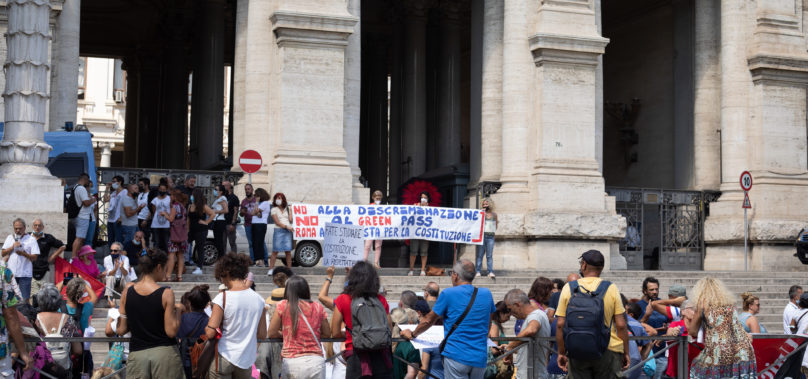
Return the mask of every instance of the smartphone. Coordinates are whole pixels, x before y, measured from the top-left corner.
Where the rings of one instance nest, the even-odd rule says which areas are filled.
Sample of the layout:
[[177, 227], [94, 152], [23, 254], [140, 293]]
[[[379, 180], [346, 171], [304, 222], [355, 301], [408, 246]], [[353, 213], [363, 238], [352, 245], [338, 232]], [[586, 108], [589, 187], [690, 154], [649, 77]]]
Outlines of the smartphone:
[[63, 285], [67, 286], [66, 285], [73, 279], [74, 276], [74, 273], [70, 272], [66, 272], [65, 274], [64, 272]]

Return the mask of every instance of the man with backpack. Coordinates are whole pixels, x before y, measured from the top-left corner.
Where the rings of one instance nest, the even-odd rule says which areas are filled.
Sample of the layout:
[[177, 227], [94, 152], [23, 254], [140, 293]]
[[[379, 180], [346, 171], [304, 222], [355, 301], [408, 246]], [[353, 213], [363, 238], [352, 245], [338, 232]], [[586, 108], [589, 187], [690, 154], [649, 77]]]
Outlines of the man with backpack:
[[73, 187], [68, 204], [68, 217], [71, 218], [75, 217], [75, 223], [76, 235], [72, 247], [72, 252], [77, 252], [84, 245], [88, 230], [91, 226], [91, 222], [93, 210], [93, 206], [96, 202], [95, 198], [90, 196], [85, 186], [89, 181], [89, 175], [82, 173], [79, 177], [77, 185]]
[[602, 253], [596, 250], [589, 250], [580, 257], [580, 269], [581, 279], [567, 283], [562, 289], [556, 314], [558, 320], [557, 325], [556, 341], [558, 346], [558, 365], [569, 372], [568, 378], [576, 379], [585, 378], [618, 378], [622, 369], [626, 369], [630, 364], [627, 323], [620, 293], [615, 285], [600, 278], [605, 262]]
[[468, 378], [473, 379], [482, 379], [487, 365], [488, 344], [487, 344], [491, 315], [496, 309], [490, 289], [474, 287], [471, 283], [476, 273], [475, 264], [467, 259], [462, 259], [453, 266], [451, 277], [453, 287], [442, 291], [432, 309], [413, 331], [403, 330], [400, 336], [410, 341], [428, 329], [440, 318], [444, 319], [444, 339], [439, 348], [443, 357], [444, 373], [446, 379]]

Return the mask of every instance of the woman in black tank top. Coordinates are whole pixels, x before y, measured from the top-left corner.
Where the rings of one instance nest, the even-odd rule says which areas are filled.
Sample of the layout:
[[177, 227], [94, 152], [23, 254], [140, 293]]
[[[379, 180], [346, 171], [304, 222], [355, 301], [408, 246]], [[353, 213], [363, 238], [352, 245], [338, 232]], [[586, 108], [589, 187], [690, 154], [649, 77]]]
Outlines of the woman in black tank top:
[[121, 299], [121, 314], [117, 329], [119, 336], [131, 331], [130, 350], [127, 365], [126, 376], [136, 378], [180, 378], [184, 375], [175, 337], [179, 328], [182, 307], [175, 305], [175, 296], [172, 289], [158, 286], [157, 281], [164, 279], [168, 257], [165, 252], [158, 250], [148, 250], [147, 255], [140, 257], [141, 279], [133, 285], [128, 286]]

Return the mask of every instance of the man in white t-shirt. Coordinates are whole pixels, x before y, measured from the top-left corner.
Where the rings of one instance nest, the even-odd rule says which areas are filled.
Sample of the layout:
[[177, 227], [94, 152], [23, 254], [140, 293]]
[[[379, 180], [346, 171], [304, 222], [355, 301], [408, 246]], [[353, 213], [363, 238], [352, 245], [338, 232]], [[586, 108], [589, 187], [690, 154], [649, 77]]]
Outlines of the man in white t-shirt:
[[789, 290], [788, 295], [790, 300], [785, 307], [783, 313], [783, 320], [784, 334], [792, 334], [791, 326], [791, 322], [794, 318], [795, 315], [799, 313], [799, 308], [797, 304], [803, 292], [802, 287], [797, 285], [792, 285]]
[[106, 256], [103, 261], [103, 265], [105, 270], [101, 275], [105, 278], [105, 296], [111, 308], [115, 307], [113, 296], [113, 290], [120, 294], [128, 281], [130, 269], [130, 264], [128, 258], [125, 254], [122, 243], [114, 242], [111, 247], [110, 251], [110, 255]]
[[23, 220], [19, 218], [13, 221], [14, 234], [8, 236], [2, 248], [2, 257], [7, 260], [7, 266], [13, 273], [18, 284], [23, 302], [27, 302], [30, 297], [33, 269], [32, 263], [40, 253], [36, 239], [25, 233], [26, 224]]
[[75, 201], [80, 208], [79, 213], [75, 221], [76, 236], [73, 243], [72, 250], [73, 252], [77, 252], [84, 244], [91, 222], [93, 211], [93, 206], [96, 202], [96, 198], [90, 197], [85, 187], [89, 181], [89, 177], [86, 173], [82, 173], [79, 177], [77, 184], [74, 190], [75, 197], [70, 201]]
[[120, 221], [122, 212], [121, 207], [121, 199], [128, 196], [128, 192], [124, 184], [124, 180], [122, 176], [116, 175], [110, 185], [112, 192], [104, 197], [108, 203], [107, 216], [108, 244], [111, 246], [113, 242], [122, 242], [122, 231], [120, 228]]
[[[549, 355], [550, 341], [537, 339], [541, 337], [550, 337], [551, 333], [549, 320], [545, 312], [534, 305], [523, 291], [518, 289], [512, 289], [505, 295], [505, 301], [511, 315], [525, 321], [517, 337], [525, 337], [534, 339], [535, 346], [530, 357], [528, 347], [523, 347], [515, 353], [514, 364], [516, 368], [516, 379], [528, 379], [547, 378], [547, 360]], [[508, 351], [512, 350], [525, 342], [519, 341], [513, 341], [503, 346], [503, 350]], [[528, 376], [528, 361], [533, 361], [533, 377]]]

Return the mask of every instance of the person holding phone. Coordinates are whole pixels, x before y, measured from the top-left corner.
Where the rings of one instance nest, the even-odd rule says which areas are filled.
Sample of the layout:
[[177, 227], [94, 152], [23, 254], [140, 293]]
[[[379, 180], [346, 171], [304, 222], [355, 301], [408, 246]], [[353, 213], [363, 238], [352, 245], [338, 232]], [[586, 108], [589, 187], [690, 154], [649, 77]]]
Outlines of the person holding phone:
[[[429, 245], [429, 240], [423, 240], [411, 239], [409, 247], [410, 252], [409, 263], [409, 269], [408, 276], [412, 276], [414, 271], [414, 267], [417, 256], [420, 255], [421, 259], [421, 269], [420, 276], [426, 276], [425, 272], [428, 253]], [[413, 204], [416, 206], [420, 206], [425, 207], [430, 205], [431, 198], [428, 192], [424, 191], [420, 193], [420, 202]]]

